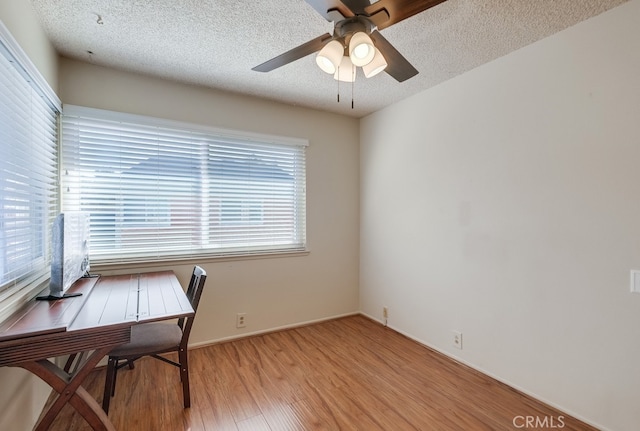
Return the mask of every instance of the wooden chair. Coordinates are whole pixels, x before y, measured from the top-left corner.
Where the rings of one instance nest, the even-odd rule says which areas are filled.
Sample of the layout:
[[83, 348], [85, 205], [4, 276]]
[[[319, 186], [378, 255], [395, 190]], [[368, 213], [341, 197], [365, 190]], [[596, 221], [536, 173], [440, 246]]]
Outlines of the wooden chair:
[[[127, 365], [132, 370], [134, 361], [145, 356], [150, 356], [172, 365], [179, 367], [185, 408], [190, 407], [190, 398], [188, 364], [188, 352], [187, 347], [189, 336], [195, 317], [195, 312], [194, 316], [186, 318], [180, 318], [176, 324], [163, 322], [155, 322], [139, 324], [132, 327], [130, 342], [110, 350], [107, 367], [107, 373], [102, 404], [103, 410], [108, 414], [110, 399], [115, 393], [117, 370]], [[200, 266], [195, 266], [191, 278], [186, 294], [196, 312], [207, 276], [205, 271]], [[178, 363], [159, 355], [167, 352], [178, 352]]]

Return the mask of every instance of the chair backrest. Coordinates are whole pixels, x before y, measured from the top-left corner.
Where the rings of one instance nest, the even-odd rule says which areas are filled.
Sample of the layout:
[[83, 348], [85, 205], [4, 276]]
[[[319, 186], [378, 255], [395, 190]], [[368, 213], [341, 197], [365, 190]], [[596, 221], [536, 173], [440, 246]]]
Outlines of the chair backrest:
[[185, 348], [190, 333], [204, 287], [207, 276], [206, 271], [199, 266], [195, 265], [187, 290], [186, 295], [188, 298], [194, 311], [194, 316], [186, 318], [181, 318], [178, 320], [178, 324], [181, 328], [183, 333], [181, 344], [185, 344]]

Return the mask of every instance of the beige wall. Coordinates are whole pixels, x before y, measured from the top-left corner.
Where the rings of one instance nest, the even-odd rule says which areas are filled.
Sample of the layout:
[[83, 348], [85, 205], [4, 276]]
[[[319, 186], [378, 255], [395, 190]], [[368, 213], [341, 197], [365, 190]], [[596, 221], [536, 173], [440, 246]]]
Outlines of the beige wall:
[[[357, 120], [340, 116], [202, 88], [105, 68], [63, 58], [60, 71], [60, 97], [64, 103], [152, 116], [224, 128], [308, 139], [307, 164], [307, 234], [310, 253], [304, 256], [232, 261], [198, 261], [208, 272], [209, 277], [191, 339], [193, 343], [201, 344], [254, 332], [357, 312], [359, 307], [358, 300], [359, 147], [358, 142], [359, 124]], [[178, 273], [182, 281], [186, 284], [193, 262], [182, 265], [166, 265]], [[236, 314], [240, 312], [247, 313], [247, 328], [240, 330], [235, 328]], [[104, 274], [115, 272], [91, 266], [94, 270]], [[146, 269], [129, 267], [127, 271]]]
[[[1, 367], [0, 373], [0, 430], [31, 430], [50, 392], [49, 387], [39, 379], [20, 369]], [[28, 0], [5, 0], [0, 2], [0, 19], [55, 92], [57, 88], [58, 64], [58, 56], [46, 37], [36, 18], [35, 14]]]
[[[362, 311], [381, 320], [383, 306], [388, 306], [390, 326], [605, 429], [620, 431], [637, 431], [640, 418], [637, 399], [640, 382], [640, 294], [630, 294], [630, 270], [640, 268], [640, 60], [640, 0], [635, 0], [362, 119], [361, 126], [361, 251], [360, 295]], [[463, 332], [463, 351], [452, 347], [452, 329]]]
[[52, 45], [47, 38], [45, 33], [38, 20], [29, 0], [2, 0], [0, 3], [0, 19], [20, 45], [25, 52], [54, 91], [57, 91], [58, 85], [58, 56]]

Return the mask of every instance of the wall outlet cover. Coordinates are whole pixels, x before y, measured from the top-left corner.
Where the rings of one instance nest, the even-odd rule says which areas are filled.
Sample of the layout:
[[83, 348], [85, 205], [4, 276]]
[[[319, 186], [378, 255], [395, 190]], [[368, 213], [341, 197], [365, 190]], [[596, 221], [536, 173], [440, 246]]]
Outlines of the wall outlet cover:
[[463, 341], [462, 337], [462, 333], [459, 331], [453, 330], [452, 332], [453, 338], [452, 340], [453, 346], [457, 348], [462, 350], [463, 346], [462, 341]]

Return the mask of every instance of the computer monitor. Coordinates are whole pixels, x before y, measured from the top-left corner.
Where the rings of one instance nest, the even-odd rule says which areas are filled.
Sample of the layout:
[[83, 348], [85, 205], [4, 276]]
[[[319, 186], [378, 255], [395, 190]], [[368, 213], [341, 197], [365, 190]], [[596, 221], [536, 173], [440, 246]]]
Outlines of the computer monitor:
[[51, 267], [51, 275], [49, 287], [49, 295], [37, 298], [54, 300], [72, 296], [77, 296], [81, 294], [71, 294], [65, 293], [76, 280], [88, 274], [89, 268], [89, 214], [82, 212], [66, 212], [58, 215], [52, 225], [51, 244], [52, 248]]

